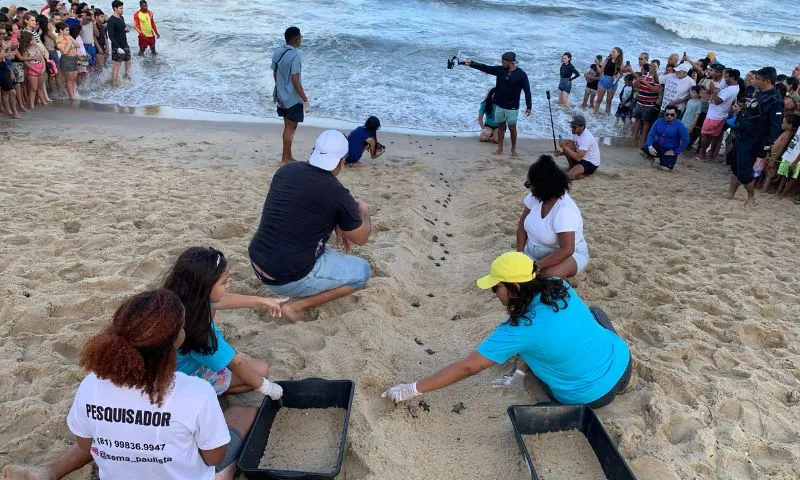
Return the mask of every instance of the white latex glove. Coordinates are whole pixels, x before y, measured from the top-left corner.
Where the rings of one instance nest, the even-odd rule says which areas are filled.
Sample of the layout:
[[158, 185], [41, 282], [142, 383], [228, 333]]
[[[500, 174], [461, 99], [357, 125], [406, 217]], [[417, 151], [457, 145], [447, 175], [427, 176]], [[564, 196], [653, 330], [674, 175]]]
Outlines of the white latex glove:
[[269, 381], [268, 379], [264, 378], [264, 383], [256, 390], [259, 392], [269, 397], [273, 400], [279, 400], [283, 395], [283, 390], [281, 386], [275, 383]]
[[654, 157], [658, 156], [658, 152], [656, 150], [653, 146], [649, 146], [648, 149], [648, 150], [652, 157], [653, 155]]
[[390, 388], [382, 394], [383, 399], [387, 397], [396, 402], [405, 401], [417, 396], [422, 395], [417, 391], [416, 382], [409, 384], [402, 384], [396, 385]]
[[121, 48], [118, 48], [117, 51], [120, 55], [124, 55], [125, 54], [125, 50]]
[[506, 375], [502, 377], [494, 379], [492, 383], [493, 388], [500, 389], [510, 389], [521, 388], [524, 386], [525, 372], [521, 371], [520, 369], [516, 369], [512, 375]]

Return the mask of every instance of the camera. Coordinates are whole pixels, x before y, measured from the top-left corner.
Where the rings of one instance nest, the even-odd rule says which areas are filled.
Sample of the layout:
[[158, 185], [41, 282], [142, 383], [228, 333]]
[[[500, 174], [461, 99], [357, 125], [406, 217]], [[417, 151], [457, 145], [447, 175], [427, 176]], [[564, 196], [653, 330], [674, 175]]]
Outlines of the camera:
[[452, 69], [457, 65], [462, 65], [465, 63], [456, 56], [453, 56], [453, 57], [447, 60], [447, 69]]

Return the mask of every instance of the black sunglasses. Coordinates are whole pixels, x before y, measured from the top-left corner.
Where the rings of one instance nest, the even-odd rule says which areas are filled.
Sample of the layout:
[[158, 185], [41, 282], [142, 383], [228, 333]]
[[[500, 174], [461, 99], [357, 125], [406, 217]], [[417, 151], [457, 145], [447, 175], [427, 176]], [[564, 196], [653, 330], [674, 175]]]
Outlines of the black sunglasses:
[[530, 189], [532, 185], [529, 181], [525, 181], [524, 184], [525, 188]]
[[499, 288], [499, 284], [497, 285], [496, 285], [492, 287], [491, 288], [491, 289], [493, 293], [497, 293], [497, 292]]
[[675, 113], [665, 113], [664, 116], [667, 117], [675, 117], [678, 115]]

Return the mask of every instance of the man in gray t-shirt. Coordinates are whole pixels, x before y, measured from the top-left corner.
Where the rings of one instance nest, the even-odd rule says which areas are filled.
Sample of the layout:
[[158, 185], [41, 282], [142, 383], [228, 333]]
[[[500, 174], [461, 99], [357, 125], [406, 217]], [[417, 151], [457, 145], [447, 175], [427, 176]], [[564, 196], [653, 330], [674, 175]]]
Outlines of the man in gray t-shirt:
[[275, 89], [273, 93], [273, 99], [276, 103], [278, 116], [284, 118], [283, 145], [281, 163], [284, 164], [294, 161], [291, 150], [293, 139], [298, 123], [304, 121], [304, 108], [308, 101], [301, 82], [301, 58], [298, 50], [302, 40], [302, 36], [298, 27], [288, 27], [285, 32], [285, 45], [277, 48], [273, 53], [272, 60], [273, 77], [275, 82]]

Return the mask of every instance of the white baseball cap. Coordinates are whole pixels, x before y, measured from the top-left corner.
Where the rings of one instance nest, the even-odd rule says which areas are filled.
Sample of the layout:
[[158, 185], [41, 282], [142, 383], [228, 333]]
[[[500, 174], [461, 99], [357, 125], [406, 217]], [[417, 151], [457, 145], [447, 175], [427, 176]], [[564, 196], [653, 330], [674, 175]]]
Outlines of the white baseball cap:
[[314, 148], [309, 159], [309, 163], [314, 166], [330, 172], [335, 169], [341, 160], [348, 152], [349, 148], [348, 141], [345, 136], [341, 132], [334, 130], [326, 130], [317, 137]]
[[686, 72], [688, 73], [691, 69], [689, 65], [685, 63], [682, 63], [675, 67], [676, 72], [677, 71], [681, 71]]

